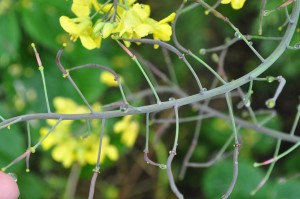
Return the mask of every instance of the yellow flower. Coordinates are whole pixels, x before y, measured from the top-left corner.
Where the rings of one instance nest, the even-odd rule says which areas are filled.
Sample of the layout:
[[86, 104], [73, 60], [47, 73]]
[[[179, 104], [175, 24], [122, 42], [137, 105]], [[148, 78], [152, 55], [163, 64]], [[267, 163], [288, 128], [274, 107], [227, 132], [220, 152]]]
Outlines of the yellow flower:
[[[158, 22], [150, 18], [147, 21], [148, 24], [151, 24], [151, 26], [153, 29], [153, 38], [156, 40], [169, 41], [172, 34], [172, 29], [170, 25], [167, 23], [173, 21], [176, 15], [175, 13], [171, 13], [170, 15], [163, 19]], [[153, 46], [157, 49], [158, 47], [158, 45]]]
[[[53, 149], [51, 153], [53, 159], [57, 161], [62, 163], [65, 167], [69, 167], [76, 162], [81, 165], [90, 164], [95, 164], [97, 159], [99, 142], [99, 136], [94, 134], [90, 134], [87, 138], [83, 139], [78, 139], [72, 138], [66, 139], [62, 142], [58, 143]], [[102, 147], [100, 159], [100, 164], [104, 159], [106, 157], [114, 161], [118, 159], [118, 152], [116, 147], [109, 144], [109, 138], [105, 135], [102, 140]]]
[[[63, 121], [57, 125], [53, 132], [51, 132], [45, 140], [41, 144], [44, 150], [52, 150], [51, 155], [53, 158], [55, 160], [62, 163], [66, 167], [70, 167], [72, 164], [77, 163], [83, 166], [87, 164], [95, 164], [97, 159], [99, 143], [99, 134], [92, 132], [86, 137], [82, 139], [80, 136], [76, 136], [72, 130], [72, 125], [73, 121]], [[66, 114], [71, 113], [85, 113], [90, 111], [86, 107], [77, 105], [73, 100], [61, 97], [54, 98], [54, 106], [58, 112]], [[102, 162], [106, 157], [114, 161], [118, 159], [119, 156], [117, 148], [109, 143], [109, 138], [104, 134], [102, 141], [102, 148], [100, 162]], [[91, 127], [99, 132], [98, 130], [100, 127], [99, 121], [93, 120], [91, 123]], [[49, 131], [49, 128], [41, 128], [40, 133], [43, 138]], [[47, 123], [53, 126], [58, 120], [47, 120]], [[99, 103], [92, 106], [95, 111], [99, 111]]]
[[[121, 15], [121, 20], [118, 24], [117, 28], [113, 32], [119, 33], [118, 37], [125, 38], [132, 38], [137, 39], [148, 36], [149, 34], [153, 34], [154, 39], [159, 40], [165, 41], [169, 41], [172, 33], [171, 25], [167, 24], [175, 19], [175, 13], [170, 14], [169, 16], [159, 21], [153, 20], [155, 19], [150, 18], [150, 14], [151, 10], [149, 5], [134, 3], [130, 9], [126, 10], [120, 10]], [[125, 42], [126, 46], [130, 46], [130, 42]], [[158, 48], [158, 45], [155, 45], [155, 48]]]
[[103, 71], [100, 76], [100, 81], [104, 83], [109, 86], [115, 87], [118, 86], [117, 80], [116, 82], [115, 79], [114, 75], [107, 71]]
[[72, 12], [78, 17], [76, 18], [71, 19], [71, 18], [65, 16], [61, 16], [59, 20], [62, 27], [66, 32], [70, 34], [71, 38], [70, 36], [71, 41], [76, 41], [79, 37], [81, 42], [84, 47], [90, 50], [96, 48], [100, 48], [101, 42], [102, 39], [100, 35], [94, 34], [92, 26], [93, 26], [92, 22], [89, 16], [92, 6], [97, 12], [100, 8], [101, 6], [102, 5], [97, 2], [97, 0], [73, 0], [73, 3], [71, 7]]
[[81, 17], [72, 19], [65, 16], [61, 16], [60, 19], [60, 23], [63, 29], [70, 34], [70, 38], [72, 41], [76, 41], [79, 37], [83, 46], [88, 49], [90, 50], [96, 48], [100, 48], [102, 38], [99, 34], [98, 36], [94, 34], [93, 33], [92, 23], [89, 17]]
[[76, 104], [72, 99], [61, 97], [55, 97], [53, 101], [53, 103], [57, 113], [63, 113], [67, 114], [74, 113], [88, 113], [89, 111], [89, 109], [85, 106], [81, 106]]
[[120, 10], [121, 21], [119, 22], [117, 28], [113, 32], [118, 33], [119, 37], [128, 38], [139, 38], [147, 36], [152, 30], [150, 26], [145, 23], [145, 20], [149, 17], [150, 13], [150, 6], [137, 3], [127, 10]]
[[221, 3], [223, 4], [227, 4], [231, 3], [232, 8], [237, 10], [242, 8], [246, 0], [222, 0]]
[[134, 121], [132, 121], [132, 115], [127, 115], [129, 116], [124, 116], [122, 120], [118, 121], [114, 126], [114, 132], [117, 133], [122, 133], [121, 136], [121, 140], [126, 146], [131, 147], [132, 147], [136, 140], [138, 133], [139, 129], [139, 125], [138, 122]]
[[[135, 3], [136, 0], [120, 0], [116, 9], [112, 3], [101, 5], [95, 0], [74, 0], [72, 6], [71, 11], [78, 17], [73, 19], [63, 16], [60, 19], [60, 23], [64, 30], [71, 35], [71, 40], [76, 41], [79, 37], [84, 48], [90, 49], [99, 48], [101, 44], [101, 40], [108, 38], [112, 35], [122, 38], [135, 39], [139, 39], [153, 34], [153, 38], [157, 40], [169, 41], [172, 33], [172, 30], [169, 22], [173, 21], [175, 17], [175, 13], [171, 14], [163, 20], [157, 21], [151, 18], [150, 17], [151, 10], [149, 5], [143, 4]], [[93, 25], [90, 15], [92, 7], [97, 12], [102, 14]], [[124, 40], [125, 46], [130, 47], [130, 42]], [[92, 13], [93, 18], [97, 16]], [[156, 44], [155, 48], [159, 47]]]
[[119, 1], [123, 4], [126, 4], [126, 2], [128, 6], [129, 4], [129, 6], [136, 2], [138, 0], [121, 0]]

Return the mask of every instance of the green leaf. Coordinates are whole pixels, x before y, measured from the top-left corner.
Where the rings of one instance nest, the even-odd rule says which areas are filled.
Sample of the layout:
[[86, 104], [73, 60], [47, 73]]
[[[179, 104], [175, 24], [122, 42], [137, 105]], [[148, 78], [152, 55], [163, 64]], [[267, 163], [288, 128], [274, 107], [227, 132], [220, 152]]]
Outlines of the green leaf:
[[15, 12], [8, 12], [7, 14], [3, 15], [0, 16], [0, 31], [1, 29], [0, 38], [0, 67], [6, 66], [8, 64], [18, 56], [18, 52], [20, 43], [20, 30]]
[[18, 176], [18, 183], [20, 192], [20, 196], [19, 199], [35, 199], [46, 198], [45, 193], [45, 191], [44, 180], [33, 173], [24, 173], [21, 175], [20, 173]]
[[224, 120], [218, 118], [214, 118], [204, 122], [203, 131], [204, 132], [206, 133], [207, 138], [213, 145], [218, 146], [220, 147], [224, 145], [224, 144], [233, 132], [231, 129], [230, 124]]
[[59, 17], [68, 13], [69, 3], [70, 2], [58, 0], [54, 0], [50, 2], [45, 0], [37, 0], [26, 7], [22, 7], [21, 13], [22, 15], [22, 22], [25, 29], [33, 39], [36, 42], [56, 51], [60, 46], [58, 39], [59, 34], [64, 33], [59, 23]]
[[272, 198], [293, 199], [298, 198], [299, 198], [300, 194], [300, 190], [299, 189], [300, 185], [300, 181], [298, 180], [289, 180], [289, 181], [278, 183], [276, 183], [273, 187], [273, 193]]
[[[224, 194], [225, 194], [231, 182], [233, 173], [233, 165], [232, 161], [229, 160], [222, 162], [213, 167], [209, 168], [206, 172], [203, 179], [203, 187], [206, 198], [220, 198]], [[250, 193], [257, 185], [263, 177], [263, 175], [259, 169], [253, 167], [251, 163], [247, 162], [239, 161], [239, 170], [238, 177], [237, 181], [230, 198], [242, 198], [244, 199], [249, 198], [253, 198]], [[256, 194], [254, 198], [266, 198], [262, 196], [266, 195], [263, 190], [262, 190]]]
[[[24, 146], [25, 140], [24, 142], [24, 137], [16, 126], [11, 126], [10, 129], [2, 129], [1, 132], [0, 156], [0, 168], [1, 168], [7, 165], [23, 153], [25, 152], [26, 148], [26, 146]], [[25, 161], [23, 161], [23, 164], [17, 163], [7, 170], [10, 171], [18, 170], [21, 168]]]

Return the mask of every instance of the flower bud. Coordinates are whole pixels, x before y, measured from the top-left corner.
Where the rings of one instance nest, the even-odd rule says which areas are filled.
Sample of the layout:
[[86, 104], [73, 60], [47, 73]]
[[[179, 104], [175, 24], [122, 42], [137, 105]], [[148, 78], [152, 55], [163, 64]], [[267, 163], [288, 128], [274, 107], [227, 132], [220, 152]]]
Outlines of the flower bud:
[[93, 28], [93, 33], [96, 34], [102, 29], [105, 23], [100, 20], [98, 20], [95, 24]]
[[106, 38], [111, 34], [114, 27], [115, 26], [111, 23], [105, 23], [103, 27], [102, 33], [102, 37], [105, 39]]

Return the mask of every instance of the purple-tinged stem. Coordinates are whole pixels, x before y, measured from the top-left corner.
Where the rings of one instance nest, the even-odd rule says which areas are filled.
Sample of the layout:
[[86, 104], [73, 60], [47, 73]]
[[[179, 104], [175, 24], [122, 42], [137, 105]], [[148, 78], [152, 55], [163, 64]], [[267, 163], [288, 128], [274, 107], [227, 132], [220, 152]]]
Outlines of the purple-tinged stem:
[[29, 149], [27, 150], [21, 155], [14, 160], [9, 164], [1, 169], [3, 171], [4, 171], [11, 166], [16, 163], [20, 161], [30, 155], [31, 151]]
[[88, 199], [93, 199], [95, 187], [96, 180], [98, 175], [98, 172], [96, 171], [94, 171], [94, 174], [93, 174], [90, 186], [89, 195]]
[[174, 181], [174, 180], [171, 168], [172, 161], [174, 157], [176, 154], [176, 152], [174, 151], [170, 151], [170, 154], [167, 161], [167, 175], [169, 180], [170, 186], [173, 192], [177, 197], [179, 199], [184, 199], [184, 197], [180, 191], [178, 189]]

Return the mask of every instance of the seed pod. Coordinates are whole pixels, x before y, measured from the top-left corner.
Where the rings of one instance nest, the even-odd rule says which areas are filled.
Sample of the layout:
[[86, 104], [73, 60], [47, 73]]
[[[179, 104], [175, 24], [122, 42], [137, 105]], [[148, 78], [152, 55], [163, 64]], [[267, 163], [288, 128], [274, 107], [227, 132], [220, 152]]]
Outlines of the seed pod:
[[102, 34], [102, 36], [104, 39], [110, 36], [110, 34], [111, 34], [114, 27], [115, 26], [111, 23], [105, 23], [103, 27]]
[[105, 23], [100, 20], [98, 20], [95, 24], [93, 28], [93, 33], [96, 34], [100, 32], [103, 27]]

